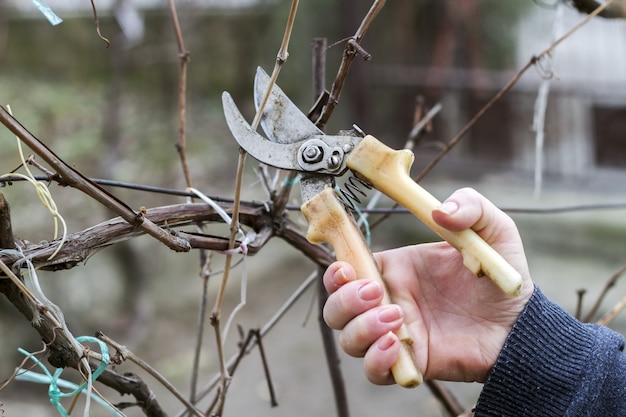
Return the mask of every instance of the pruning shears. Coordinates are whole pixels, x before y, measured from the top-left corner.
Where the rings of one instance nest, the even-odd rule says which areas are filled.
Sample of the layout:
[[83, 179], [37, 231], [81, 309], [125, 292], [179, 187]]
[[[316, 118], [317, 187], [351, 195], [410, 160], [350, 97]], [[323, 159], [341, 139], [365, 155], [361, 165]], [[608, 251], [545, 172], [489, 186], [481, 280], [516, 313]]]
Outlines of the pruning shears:
[[[462, 254], [464, 265], [478, 276], [486, 275], [508, 295], [515, 296], [521, 291], [521, 275], [471, 229], [453, 233], [432, 221], [432, 211], [440, 205], [439, 201], [415, 182], [408, 174], [415, 155], [410, 150], [393, 150], [370, 135], [327, 135], [306, 117], [278, 86], [274, 85], [264, 107], [261, 124], [269, 140], [257, 133], [244, 118], [228, 93], [224, 92], [222, 98], [226, 121], [235, 139], [244, 150], [258, 161], [273, 167], [299, 172], [301, 176], [302, 211], [308, 222], [307, 239], [313, 243], [328, 243], [333, 247], [337, 259], [347, 261], [353, 265], [358, 276], [378, 280], [384, 285], [377, 265], [356, 223], [336, 193], [334, 179], [350, 170], [360, 180], [369, 184], [406, 208]], [[400, 357], [391, 369], [397, 384], [406, 387], [414, 387], [422, 383], [422, 376], [416, 364], [411, 345], [413, 341], [405, 325], [396, 332], [403, 345]], [[255, 103], [258, 108], [269, 85], [269, 76], [259, 67], [255, 79]], [[393, 302], [387, 293], [381, 303], [386, 304]]]

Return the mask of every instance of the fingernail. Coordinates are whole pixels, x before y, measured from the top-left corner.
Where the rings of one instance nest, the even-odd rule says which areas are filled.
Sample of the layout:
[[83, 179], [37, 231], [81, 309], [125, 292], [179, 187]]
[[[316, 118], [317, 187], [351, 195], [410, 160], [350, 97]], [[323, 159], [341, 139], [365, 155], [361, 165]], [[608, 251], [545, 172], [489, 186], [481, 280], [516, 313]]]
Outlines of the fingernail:
[[388, 333], [381, 337], [378, 342], [377, 346], [378, 346], [379, 350], [384, 351], [388, 349], [394, 345], [396, 341], [396, 338], [392, 332], [388, 332]]
[[348, 282], [348, 279], [343, 269], [344, 268], [339, 268], [335, 273], [333, 277], [334, 280], [336, 284], [340, 286]]
[[399, 306], [394, 304], [386, 306], [378, 312], [378, 318], [381, 322], [386, 323], [390, 323], [396, 321], [402, 317], [402, 313]]
[[450, 215], [454, 214], [459, 208], [458, 204], [456, 202], [452, 201], [446, 201], [438, 207], [439, 211], [444, 213]]
[[367, 301], [371, 301], [377, 299], [381, 296], [382, 289], [380, 285], [376, 282], [371, 281], [364, 284], [358, 289], [358, 294], [361, 299]]

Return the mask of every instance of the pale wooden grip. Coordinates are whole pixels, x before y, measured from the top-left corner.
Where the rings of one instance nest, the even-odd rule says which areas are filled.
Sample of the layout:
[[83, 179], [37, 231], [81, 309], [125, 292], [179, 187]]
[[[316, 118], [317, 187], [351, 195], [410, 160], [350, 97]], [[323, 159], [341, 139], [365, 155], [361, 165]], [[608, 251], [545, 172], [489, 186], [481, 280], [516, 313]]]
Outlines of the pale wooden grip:
[[[329, 243], [335, 251], [337, 259], [349, 262], [355, 269], [358, 277], [378, 280], [385, 287], [377, 265], [365, 242], [363, 237], [352, 217], [345, 210], [344, 206], [338, 201], [334, 191], [330, 187], [321, 192], [302, 205], [302, 211], [309, 223], [307, 238], [311, 243]], [[401, 353], [397, 361], [391, 369], [394, 379], [399, 385], [409, 388], [418, 386], [423, 380], [422, 376], [417, 367], [411, 346], [413, 341], [405, 325], [402, 325], [397, 334], [402, 343]], [[382, 304], [389, 304], [393, 301], [386, 290]]]
[[377, 189], [406, 208], [440, 236], [461, 252], [465, 266], [478, 276], [486, 275], [509, 296], [515, 296], [519, 294], [522, 284], [521, 275], [475, 232], [470, 229], [459, 232], [452, 232], [436, 224], [432, 218], [432, 211], [440, 205], [439, 201], [415, 182], [409, 175], [409, 171], [414, 159], [413, 153], [408, 150], [393, 150], [368, 134], [349, 155], [346, 162], [348, 167], [370, 183]]

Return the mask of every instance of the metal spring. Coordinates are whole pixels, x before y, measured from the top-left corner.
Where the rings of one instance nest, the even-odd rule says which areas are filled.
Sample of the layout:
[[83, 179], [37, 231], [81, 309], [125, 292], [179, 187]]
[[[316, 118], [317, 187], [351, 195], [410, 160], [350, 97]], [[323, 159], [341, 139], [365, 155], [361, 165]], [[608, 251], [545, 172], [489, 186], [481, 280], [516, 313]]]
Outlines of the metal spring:
[[361, 186], [371, 191], [372, 186], [368, 183], [355, 176], [349, 176], [348, 181], [344, 184], [343, 188], [339, 188], [339, 192], [341, 193], [341, 201], [346, 208], [347, 209], [353, 212], [357, 210], [356, 204], [361, 204], [362, 202], [361, 197], [365, 197], [368, 195], [359, 187]]

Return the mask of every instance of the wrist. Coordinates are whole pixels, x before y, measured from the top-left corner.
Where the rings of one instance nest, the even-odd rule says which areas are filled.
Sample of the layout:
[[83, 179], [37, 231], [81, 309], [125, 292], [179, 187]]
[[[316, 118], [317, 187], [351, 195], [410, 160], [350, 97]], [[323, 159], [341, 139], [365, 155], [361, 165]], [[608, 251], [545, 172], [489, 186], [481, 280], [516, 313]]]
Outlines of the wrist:
[[578, 321], [558, 306], [547, 299], [537, 287], [529, 302], [510, 332], [496, 363], [488, 377], [478, 402], [475, 415], [484, 415], [485, 410], [496, 412], [500, 411], [507, 415], [535, 415], [527, 407], [531, 404], [549, 404], [553, 411], [552, 415], [564, 415], [557, 410], [563, 410], [569, 400], [574, 384], [585, 365], [583, 352], [587, 351], [592, 343], [590, 334], [586, 326]]

